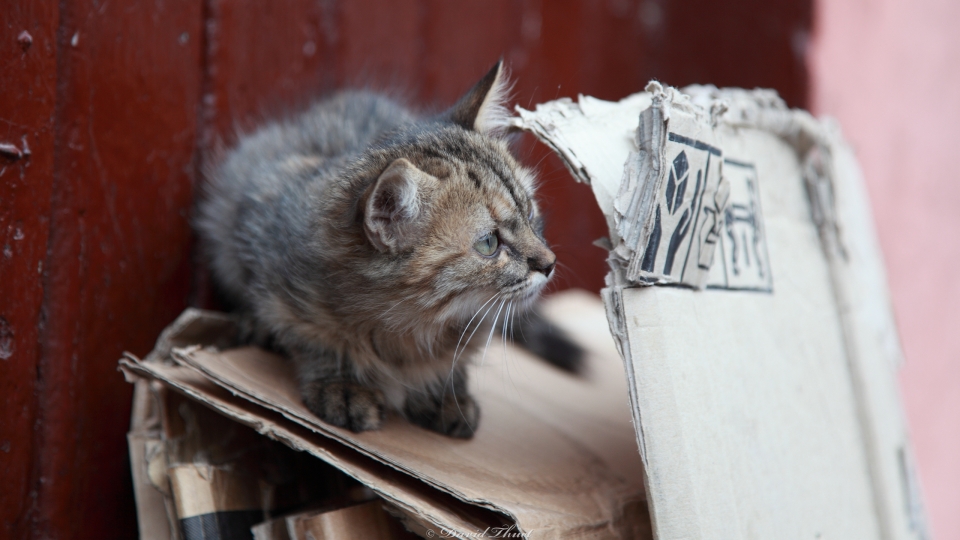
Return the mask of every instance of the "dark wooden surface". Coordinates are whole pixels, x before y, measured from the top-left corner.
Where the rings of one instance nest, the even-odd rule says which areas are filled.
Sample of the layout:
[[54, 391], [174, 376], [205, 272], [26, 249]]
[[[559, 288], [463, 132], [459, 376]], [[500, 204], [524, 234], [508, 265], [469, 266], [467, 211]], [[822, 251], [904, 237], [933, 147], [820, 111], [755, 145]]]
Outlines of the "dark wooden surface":
[[[517, 79], [516, 102], [524, 106], [579, 92], [613, 100], [640, 89], [653, 77], [678, 86], [696, 82], [777, 88], [791, 105], [802, 106], [807, 98], [804, 49], [811, 22], [810, 1], [669, 2], [665, 0], [469, 0], [293, 0], [270, 2], [247, 0], [179, 0], [167, 2], [2, 0], [0, 28], [0, 140], [30, 154], [0, 159], [0, 538], [129, 538], [137, 535], [125, 442], [131, 389], [114, 369], [122, 350], [146, 354], [158, 332], [188, 304], [209, 305], [211, 296], [205, 272], [196, 265], [189, 219], [202, 168], [241, 133], [272, 117], [289, 115], [334, 88], [357, 85], [388, 89], [416, 104], [433, 108], [447, 105], [502, 55]], [[525, 161], [539, 166], [549, 219], [548, 234], [563, 264], [559, 286], [599, 289], [605, 269], [604, 253], [590, 244], [606, 232], [587, 188], [574, 183], [555, 157], [539, 144], [523, 139], [517, 146]], [[26, 30], [32, 43], [17, 38]]]
[[57, 5], [36, 3], [29, 6], [4, 5], [4, 21], [0, 43], [0, 143], [15, 145], [19, 150], [29, 147], [31, 155], [18, 158], [0, 155], [0, 339], [0, 484], [0, 517], [3, 525], [0, 536], [22, 538], [29, 537], [31, 516], [36, 505], [36, 475], [39, 453], [35, 434], [38, 423], [38, 397], [43, 390], [37, 376], [43, 297], [43, 270], [49, 233], [50, 203], [54, 163], [54, 129], [52, 120], [55, 114]]

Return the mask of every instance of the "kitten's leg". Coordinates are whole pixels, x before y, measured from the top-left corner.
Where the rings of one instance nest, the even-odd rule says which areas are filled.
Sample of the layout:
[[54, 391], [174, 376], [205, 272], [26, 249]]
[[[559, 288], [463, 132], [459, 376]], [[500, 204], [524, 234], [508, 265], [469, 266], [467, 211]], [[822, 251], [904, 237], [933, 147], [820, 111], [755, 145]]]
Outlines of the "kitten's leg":
[[407, 396], [405, 406], [405, 414], [412, 423], [454, 438], [472, 438], [478, 426], [480, 413], [479, 406], [468, 392], [466, 386], [466, 374], [461, 368], [454, 372], [451, 383], [421, 391], [410, 391]]
[[384, 419], [384, 394], [380, 390], [362, 385], [344, 371], [336, 358], [319, 355], [292, 354], [297, 366], [301, 396], [307, 408], [325, 422], [357, 432], [380, 429]]

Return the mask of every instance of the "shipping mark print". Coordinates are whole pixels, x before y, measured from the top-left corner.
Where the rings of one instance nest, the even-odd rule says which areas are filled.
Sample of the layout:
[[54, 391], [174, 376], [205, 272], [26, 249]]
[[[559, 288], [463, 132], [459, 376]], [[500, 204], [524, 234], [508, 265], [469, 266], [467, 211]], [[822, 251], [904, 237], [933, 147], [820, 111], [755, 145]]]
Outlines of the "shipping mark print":
[[754, 164], [725, 157], [723, 173], [730, 186], [730, 200], [724, 212], [722, 229], [717, 250], [718, 263], [712, 268], [707, 287], [713, 289], [748, 290], [763, 292], [772, 292], [772, 277], [766, 239], [766, 233], [760, 204], [759, 179]]
[[[665, 259], [662, 270], [663, 275], [671, 275], [676, 253], [681, 243], [689, 231], [691, 220], [691, 208], [684, 208], [682, 214], [677, 215], [684, 202], [689, 176], [689, 164], [685, 151], [681, 151], [673, 161], [673, 165], [669, 173], [665, 194], [666, 213], [662, 209], [664, 204], [658, 204], [656, 208], [655, 223], [651, 237], [645, 252], [644, 260], [641, 268], [645, 271], [653, 272], [664, 227], [673, 231], [670, 236]], [[702, 171], [697, 171], [697, 180], [695, 189], [691, 200], [695, 200], [702, 184]]]
[[722, 152], [714, 146], [671, 132], [666, 147], [666, 162], [669, 168], [654, 211], [654, 221], [644, 253], [640, 269], [646, 273], [667, 276], [672, 281], [683, 282], [685, 274], [706, 271], [711, 267], [716, 246], [722, 233], [723, 212], [728, 194], [726, 183], [721, 181]]

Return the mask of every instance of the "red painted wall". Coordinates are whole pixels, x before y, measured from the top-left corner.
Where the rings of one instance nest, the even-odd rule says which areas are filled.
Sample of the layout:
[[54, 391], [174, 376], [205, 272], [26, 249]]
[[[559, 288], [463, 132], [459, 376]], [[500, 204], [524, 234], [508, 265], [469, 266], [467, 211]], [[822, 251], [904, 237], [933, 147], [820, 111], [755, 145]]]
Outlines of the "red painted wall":
[[[680, 5], [662, 0], [468, 0], [349, 0], [267, 2], [250, 0], [172, 0], [168, 2], [0, 0], [0, 141], [31, 153], [0, 158], [0, 538], [134, 538], [136, 529], [125, 442], [131, 390], [114, 368], [122, 350], [146, 354], [159, 331], [189, 304], [207, 305], [210, 297], [207, 275], [196, 266], [189, 220], [201, 169], [221, 147], [265, 118], [288, 114], [335, 87], [360, 84], [403, 90], [415, 104], [446, 106], [502, 55], [517, 77], [516, 100], [523, 106], [579, 92], [613, 100], [639, 90], [653, 77], [678, 86], [695, 82], [777, 88], [792, 105], [805, 105], [807, 92], [803, 48], [811, 23], [810, 1], [690, 1]], [[559, 162], [542, 147], [527, 140], [520, 146], [527, 162], [539, 165], [550, 224], [547, 231], [565, 268], [560, 285], [599, 289], [605, 270], [604, 253], [590, 244], [606, 232], [587, 188], [574, 184]]]

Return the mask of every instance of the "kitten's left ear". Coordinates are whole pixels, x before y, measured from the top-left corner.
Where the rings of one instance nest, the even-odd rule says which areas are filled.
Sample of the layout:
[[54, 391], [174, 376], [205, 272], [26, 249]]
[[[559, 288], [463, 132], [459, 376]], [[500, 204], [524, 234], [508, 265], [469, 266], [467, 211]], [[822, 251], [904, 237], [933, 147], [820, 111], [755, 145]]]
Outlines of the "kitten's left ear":
[[367, 195], [364, 211], [364, 226], [368, 239], [381, 252], [399, 253], [411, 247], [418, 239], [425, 218], [426, 210], [425, 205], [436, 182], [436, 178], [421, 170], [405, 158], [399, 158], [392, 162], [380, 175]]
[[507, 99], [511, 86], [503, 61], [499, 60], [485, 76], [470, 90], [446, 113], [446, 117], [452, 122], [470, 130], [489, 135], [496, 135], [505, 130], [510, 114], [504, 104]]

